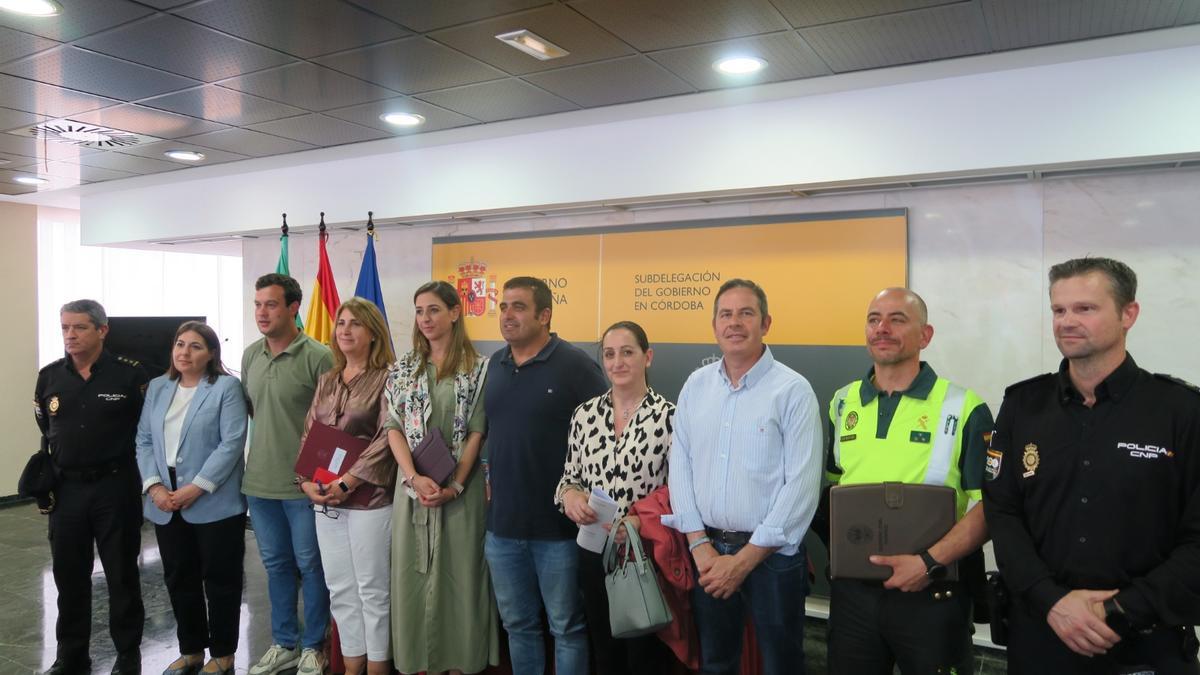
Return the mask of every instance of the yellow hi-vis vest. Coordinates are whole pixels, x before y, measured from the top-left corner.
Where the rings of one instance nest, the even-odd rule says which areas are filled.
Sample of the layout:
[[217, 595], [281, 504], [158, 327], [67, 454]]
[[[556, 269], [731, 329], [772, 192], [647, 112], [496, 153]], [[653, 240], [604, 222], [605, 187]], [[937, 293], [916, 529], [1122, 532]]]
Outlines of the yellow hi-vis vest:
[[978, 490], [965, 491], [962, 487], [960, 465], [964, 428], [970, 414], [982, 401], [977, 394], [938, 377], [925, 400], [904, 395], [898, 405], [885, 438], [877, 438], [879, 395], [863, 406], [860, 393], [862, 381], [856, 381], [837, 391], [830, 403], [830, 418], [833, 423], [833, 463], [842, 473], [827, 472], [830, 482], [846, 485], [869, 483], [892, 482], [949, 486], [956, 490], [958, 519], [962, 517], [970, 500], [982, 498]]

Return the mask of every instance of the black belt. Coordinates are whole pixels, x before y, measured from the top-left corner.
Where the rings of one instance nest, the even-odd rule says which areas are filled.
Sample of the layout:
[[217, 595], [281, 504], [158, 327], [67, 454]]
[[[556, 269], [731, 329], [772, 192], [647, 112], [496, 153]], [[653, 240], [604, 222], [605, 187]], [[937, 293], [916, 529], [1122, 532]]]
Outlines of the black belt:
[[119, 460], [113, 460], [102, 464], [88, 467], [72, 468], [64, 468], [59, 470], [60, 475], [65, 479], [86, 482], [95, 482], [109, 475], [118, 473], [128, 462]]
[[718, 528], [705, 527], [706, 533], [712, 542], [716, 543], [720, 543], [731, 546], [743, 546], [749, 543], [753, 533], [716, 529]]

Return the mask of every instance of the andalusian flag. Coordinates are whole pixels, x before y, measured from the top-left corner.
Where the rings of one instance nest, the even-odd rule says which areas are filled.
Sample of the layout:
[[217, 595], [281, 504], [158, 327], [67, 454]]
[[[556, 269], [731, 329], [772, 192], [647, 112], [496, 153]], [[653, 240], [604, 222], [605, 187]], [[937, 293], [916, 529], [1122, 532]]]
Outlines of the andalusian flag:
[[[277, 264], [276, 273], [291, 276], [289, 268], [288, 235], [286, 232], [280, 237], [280, 252]], [[303, 323], [297, 312], [295, 320], [298, 329], [303, 330]]]
[[340, 302], [327, 254], [326, 244], [327, 234], [322, 231], [319, 235], [319, 262], [317, 275], [314, 281], [308, 314], [305, 322], [307, 326], [304, 330], [306, 334], [326, 345], [330, 345], [333, 338], [335, 315]]

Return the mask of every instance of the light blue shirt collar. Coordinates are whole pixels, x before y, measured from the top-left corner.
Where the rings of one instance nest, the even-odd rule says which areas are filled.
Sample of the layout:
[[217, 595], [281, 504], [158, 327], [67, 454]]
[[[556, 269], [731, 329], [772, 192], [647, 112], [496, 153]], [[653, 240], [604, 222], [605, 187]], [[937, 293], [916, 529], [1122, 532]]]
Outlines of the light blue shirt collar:
[[742, 377], [738, 386], [734, 387], [726, 372], [724, 356], [721, 360], [720, 365], [716, 371], [720, 379], [725, 386], [734, 390], [751, 387], [770, 372], [775, 362], [770, 347], [764, 344], [764, 351], [755, 364]]

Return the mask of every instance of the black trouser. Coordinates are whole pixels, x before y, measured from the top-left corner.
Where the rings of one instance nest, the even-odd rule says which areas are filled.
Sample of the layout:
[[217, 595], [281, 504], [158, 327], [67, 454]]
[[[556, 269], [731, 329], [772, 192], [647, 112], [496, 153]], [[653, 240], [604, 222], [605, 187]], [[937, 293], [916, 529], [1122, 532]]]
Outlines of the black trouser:
[[598, 675], [614, 675], [633, 674], [658, 675], [667, 672], [671, 654], [668, 647], [654, 634], [631, 638], [615, 639], [611, 633], [602, 559], [602, 555], [580, 548], [579, 553], [578, 580], [583, 594], [585, 615]]
[[1158, 675], [1200, 675], [1200, 668], [1195, 651], [1185, 654], [1184, 643], [1185, 629], [1173, 628], [1128, 635], [1106, 654], [1090, 657], [1077, 654], [1069, 649], [1053, 631], [1044, 617], [1035, 617], [1022, 602], [1014, 600], [1009, 613], [1008, 672], [1012, 675], [1054, 673], [1064, 675], [1115, 675], [1123, 673], [1152, 672]]
[[243, 559], [245, 548], [245, 513], [209, 523], [197, 524], [188, 522], [176, 511], [167, 525], [155, 527], [164, 571], [164, 576], [177, 624], [177, 633], [181, 654], [197, 654], [208, 648], [215, 658], [234, 654], [238, 645], [240, 613], [243, 583]]
[[143, 632], [144, 610], [140, 589], [138, 559], [141, 543], [142, 506], [138, 471], [131, 462], [126, 466], [94, 476], [80, 477], [72, 472], [65, 472], [56, 492], [57, 503], [48, 520], [54, 578], [58, 593], [57, 652], [60, 659], [73, 660], [87, 658], [91, 627], [92, 572], [94, 563], [94, 550], [98, 550], [109, 592], [109, 628], [114, 645], [119, 655], [138, 655]]
[[933, 582], [924, 590], [910, 593], [882, 588], [882, 583], [835, 579], [831, 584], [828, 648], [829, 672], [858, 675], [891, 674], [896, 664], [905, 675], [932, 673], [972, 673], [973, 656], [971, 646], [971, 602], [964, 583], [958, 582]]

